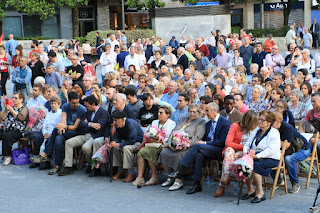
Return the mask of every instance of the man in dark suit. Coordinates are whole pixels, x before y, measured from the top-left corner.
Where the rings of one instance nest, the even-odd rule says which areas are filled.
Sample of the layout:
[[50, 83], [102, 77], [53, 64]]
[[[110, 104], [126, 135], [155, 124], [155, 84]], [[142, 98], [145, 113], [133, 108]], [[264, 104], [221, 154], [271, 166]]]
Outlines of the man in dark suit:
[[183, 66], [183, 70], [187, 69], [189, 67], [189, 63], [188, 58], [185, 54], [185, 48], [181, 47], [179, 47], [177, 52], [179, 57], [178, 62], [177, 60], [177, 64], [181, 64]]
[[225, 109], [220, 111], [220, 115], [221, 115], [226, 118], [232, 123], [239, 122], [242, 118], [243, 114], [237, 109], [234, 107], [235, 101], [234, 97], [231, 95], [227, 95], [224, 99], [224, 105]]
[[[98, 100], [92, 95], [84, 98], [84, 104], [87, 111], [85, 117], [81, 121], [78, 129], [86, 133], [85, 134], [76, 136], [69, 139], [65, 142], [65, 166], [64, 170], [58, 173], [59, 176], [63, 176], [73, 174], [73, 170], [72, 166], [73, 162], [73, 150], [75, 147], [79, 147], [83, 145], [82, 149], [87, 158], [90, 161], [92, 154], [96, 152], [104, 143], [104, 136], [106, 129], [109, 129], [109, 125], [110, 117], [109, 113], [104, 109], [98, 105]], [[94, 170], [90, 176], [95, 176], [100, 173], [98, 170]], [[91, 172], [91, 168], [90, 162], [89, 164], [86, 170], [87, 173]], [[94, 148], [92, 153], [92, 147]]]
[[182, 179], [189, 173], [191, 167], [194, 165], [194, 177], [195, 183], [193, 187], [186, 193], [191, 194], [202, 191], [201, 183], [203, 162], [205, 159], [209, 159], [222, 160], [222, 151], [225, 146], [225, 140], [227, 136], [230, 126], [230, 121], [219, 114], [219, 106], [215, 103], [209, 103], [206, 107], [206, 114], [210, 120], [206, 124], [206, 132], [204, 136], [202, 141], [198, 141], [191, 149], [187, 156], [183, 159], [182, 164], [177, 174], [175, 183], [168, 189], [171, 191], [177, 190], [183, 187]]
[[313, 41], [313, 46], [314, 48], [318, 48], [318, 44], [319, 36], [320, 27], [319, 23], [317, 23], [315, 18], [314, 17], [313, 22], [310, 28], [310, 31], [312, 35]]

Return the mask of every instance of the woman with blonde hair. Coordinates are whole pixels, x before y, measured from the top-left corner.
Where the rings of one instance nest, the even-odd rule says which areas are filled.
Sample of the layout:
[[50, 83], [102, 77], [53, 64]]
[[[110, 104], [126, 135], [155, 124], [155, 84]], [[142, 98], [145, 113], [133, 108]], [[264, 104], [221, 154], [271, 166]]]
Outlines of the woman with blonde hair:
[[98, 103], [101, 107], [102, 105], [102, 101], [103, 103], [102, 99], [102, 95], [100, 90], [92, 90], [90, 94], [90, 95], [94, 95], [97, 100], [98, 100]]
[[234, 161], [243, 156], [243, 148], [247, 141], [252, 130], [256, 128], [258, 124], [258, 115], [252, 110], [250, 110], [245, 113], [240, 121], [241, 122], [232, 123], [225, 142], [225, 148], [222, 152], [224, 156], [222, 168], [222, 173], [220, 183], [214, 197], [219, 197], [223, 196], [226, 186], [228, 187], [230, 183], [230, 164]]
[[239, 88], [242, 93], [245, 94], [247, 93], [249, 86], [247, 82], [246, 74], [242, 72], [239, 72], [239, 71], [235, 73], [235, 82], [233, 86], [234, 87]]
[[165, 85], [161, 82], [160, 82], [154, 85], [154, 99], [156, 100], [160, 100], [162, 96], [165, 89]]

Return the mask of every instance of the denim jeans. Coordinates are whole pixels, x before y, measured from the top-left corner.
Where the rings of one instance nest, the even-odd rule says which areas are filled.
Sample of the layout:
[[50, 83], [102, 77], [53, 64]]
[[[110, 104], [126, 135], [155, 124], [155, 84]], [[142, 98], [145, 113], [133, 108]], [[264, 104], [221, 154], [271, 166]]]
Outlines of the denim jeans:
[[44, 152], [48, 155], [52, 152], [54, 146], [55, 148], [55, 165], [58, 166], [61, 164], [61, 159], [62, 153], [64, 149], [63, 145], [67, 139], [71, 138], [75, 136], [80, 135], [83, 133], [79, 131], [65, 131], [65, 133], [60, 135], [59, 136], [58, 131], [56, 127], [53, 131], [48, 143]]
[[302, 149], [297, 152], [296, 152], [291, 155], [285, 156], [285, 163], [289, 176], [291, 183], [299, 183], [299, 181], [297, 175], [297, 167], [296, 163], [305, 159], [310, 156], [310, 149], [306, 150]]
[[41, 133], [37, 135], [33, 140], [34, 149], [33, 150], [33, 154], [36, 155], [40, 154], [39, 151], [40, 153], [40, 148], [44, 140], [43, 134], [40, 132]]

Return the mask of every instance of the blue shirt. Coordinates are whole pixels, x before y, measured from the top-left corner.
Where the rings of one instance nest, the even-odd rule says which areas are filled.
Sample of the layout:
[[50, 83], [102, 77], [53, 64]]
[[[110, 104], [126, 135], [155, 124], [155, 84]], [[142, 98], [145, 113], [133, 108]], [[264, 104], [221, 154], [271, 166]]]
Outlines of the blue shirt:
[[280, 126], [279, 130], [281, 141], [287, 140], [290, 143], [292, 143], [292, 139], [295, 138], [300, 138], [304, 143], [304, 147], [307, 149], [311, 148], [310, 147], [310, 143], [305, 139], [305, 137], [300, 134], [293, 126], [288, 123], [282, 122], [281, 126]]
[[171, 116], [171, 120], [175, 121], [177, 124], [181, 119], [182, 118], [188, 116], [188, 106], [186, 106], [181, 112], [181, 109], [179, 109], [174, 112], [173, 113]]
[[125, 67], [124, 66], [124, 62], [127, 55], [129, 55], [129, 53], [125, 51], [121, 51], [117, 56], [117, 61], [119, 64], [119, 68]]
[[62, 79], [61, 75], [57, 72], [52, 72], [54, 73], [50, 74], [47, 73], [45, 77], [45, 83], [49, 85], [54, 86], [58, 88], [61, 88], [62, 86]]
[[85, 107], [79, 104], [79, 105], [76, 109], [72, 109], [69, 103], [65, 103], [62, 108], [62, 112], [66, 112], [67, 114], [67, 125], [74, 125], [77, 119], [78, 119], [82, 120], [84, 117], [86, 113], [86, 111]]
[[259, 71], [262, 66], [263, 68], [263, 59], [265, 59], [265, 58], [268, 53], [264, 51], [262, 51], [259, 55], [257, 52], [253, 54], [252, 59], [252, 63], [257, 63], [259, 66]]
[[127, 37], [125, 35], [120, 37], [122, 41], [123, 41], [126, 46], [127, 44]]
[[169, 93], [164, 94], [161, 98], [161, 101], [164, 101], [168, 103], [174, 108], [176, 109], [178, 104], [178, 100], [179, 94], [178, 94], [175, 92], [174, 94], [170, 96]]
[[12, 51], [12, 56], [15, 55], [15, 49], [18, 45], [18, 42], [13, 39], [9, 39], [11, 40], [7, 41], [5, 50], [6, 54], [8, 51]]
[[177, 49], [178, 48], [178, 44], [177, 40], [173, 41], [172, 38], [169, 42], [169, 46], [171, 46], [173, 48]]

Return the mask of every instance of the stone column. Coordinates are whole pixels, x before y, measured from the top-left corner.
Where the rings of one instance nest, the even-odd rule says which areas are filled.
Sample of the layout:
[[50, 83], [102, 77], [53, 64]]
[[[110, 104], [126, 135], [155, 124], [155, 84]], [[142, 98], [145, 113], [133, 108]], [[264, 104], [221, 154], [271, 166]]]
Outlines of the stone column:
[[[312, 2], [310, 1], [304, 1], [304, 25], [309, 28], [310, 27], [312, 22], [311, 17], [311, 8]], [[318, 20], [317, 21], [318, 23]]]
[[97, 2], [97, 29], [100, 30], [110, 30], [110, 19], [109, 6], [105, 1], [99, 0]]

